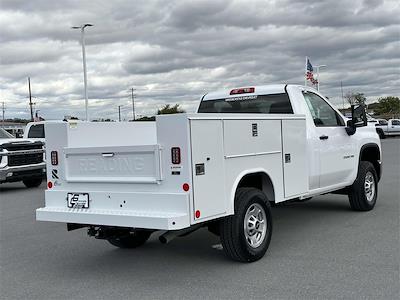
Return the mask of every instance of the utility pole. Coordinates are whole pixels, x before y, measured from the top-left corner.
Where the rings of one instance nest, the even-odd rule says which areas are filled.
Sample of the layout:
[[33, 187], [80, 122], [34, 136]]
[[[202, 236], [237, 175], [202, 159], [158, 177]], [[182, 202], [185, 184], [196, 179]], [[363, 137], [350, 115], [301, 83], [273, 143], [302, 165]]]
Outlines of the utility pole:
[[137, 90], [133, 88], [131, 88], [132, 105], [132, 109], [133, 121], [135, 121], [135, 112], [134, 99], [135, 94], [134, 96], [134, 90]]
[[2, 125], [4, 126], [2, 126], [4, 129], [5, 117], [5, 103], [3, 100], [2, 105]]
[[30, 77], [28, 77], [28, 81], [29, 93], [29, 103], [30, 109], [31, 119], [32, 123], [34, 121], [33, 112], [33, 106], [32, 99], [31, 90]]
[[344, 102], [343, 89], [342, 80], [341, 83], [341, 94], [342, 100], [343, 110], [345, 107], [344, 106]]
[[119, 118], [119, 122], [121, 122], [121, 109], [122, 105], [118, 105], [118, 110]]

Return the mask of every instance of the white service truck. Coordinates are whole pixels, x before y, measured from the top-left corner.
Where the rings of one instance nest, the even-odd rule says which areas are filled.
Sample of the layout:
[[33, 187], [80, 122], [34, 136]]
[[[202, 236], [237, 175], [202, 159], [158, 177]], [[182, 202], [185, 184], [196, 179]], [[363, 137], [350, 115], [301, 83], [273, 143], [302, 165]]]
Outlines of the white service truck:
[[270, 85], [232, 89], [207, 94], [201, 99], [197, 114], [158, 115], [155, 122], [110, 123], [62, 122], [45, 124], [48, 185], [45, 195], [45, 207], [36, 210], [37, 220], [67, 223], [68, 231], [87, 226], [89, 235], [106, 240], [118, 247], [133, 248], [144, 244], [154, 231], [163, 231], [159, 238], [164, 244], [175, 237], [185, 235], [203, 226], [220, 236], [223, 248], [228, 257], [238, 261], [251, 262], [261, 258], [269, 247], [272, 231], [271, 204], [297, 199], [302, 200], [318, 195], [334, 192], [348, 195], [353, 210], [366, 211], [373, 209], [377, 199], [378, 184], [381, 174], [381, 159], [380, 140], [374, 128], [366, 126], [365, 108], [353, 109], [353, 118], [345, 124], [345, 118], [320, 94], [311, 88], [294, 85]]

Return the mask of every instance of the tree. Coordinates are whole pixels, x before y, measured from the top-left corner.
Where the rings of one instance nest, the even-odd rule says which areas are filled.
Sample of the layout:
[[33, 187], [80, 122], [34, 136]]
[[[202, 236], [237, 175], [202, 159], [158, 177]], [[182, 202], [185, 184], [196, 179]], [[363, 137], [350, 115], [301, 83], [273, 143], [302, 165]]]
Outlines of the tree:
[[183, 113], [186, 112], [182, 109], [181, 109], [179, 104], [175, 104], [174, 106], [169, 105], [171, 104], [166, 104], [160, 109], [158, 109], [157, 114], [157, 115], [166, 114], [170, 114]]
[[348, 92], [345, 96], [346, 101], [351, 105], [358, 105], [365, 104], [366, 100], [366, 98], [363, 93]]
[[387, 97], [382, 97], [378, 99], [378, 104], [375, 110], [375, 113], [379, 115], [386, 115], [390, 116], [399, 115], [400, 113], [400, 101], [399, 97], [389, 96]]

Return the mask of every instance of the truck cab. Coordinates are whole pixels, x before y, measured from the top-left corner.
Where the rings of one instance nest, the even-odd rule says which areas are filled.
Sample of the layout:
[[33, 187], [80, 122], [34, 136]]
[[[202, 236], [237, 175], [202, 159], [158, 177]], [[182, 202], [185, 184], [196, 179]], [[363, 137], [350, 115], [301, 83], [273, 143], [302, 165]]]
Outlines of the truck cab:
[[381, 174], [381, 158], [380, 141], [374, 127], [368, 126], [364, 107], [352, 107], [352, 120], [347, 120], [322, 94], [308, 87], [282, 84], [274, 85], [241, 87], [208, 93], [201, 98], [197, 113], [158, 116], [154, 122], [107, 123], [73, 122], [45, 122], [48, 189], [45, 194], [45, 207], [36, 210], [37, 220], [67, 223], [69, 230], [86, 227], [90, 236], [108, 241], [117, 247], [134, 248], [143, 245], [154, 231], [162, 231], [160, 241], [165, 243], [178, 236], [183, 236], [205, 225], [213, 233], [219, 235], [226, 255], [233, 260], [251, 262], [263, 257], [268, 248], [272, 234], [272, 212], [269, 204], [304, 199], [332, 192], [348, 195], [351, 208], [357, 211], [373, 210], [377, 200], [378, 184]]
[[[306, 121], [307, 155], [306, 159], [308, 163], [309, 191], [307, 197], [317, 194], [323, 193], [350, 185], [356, 179], [358, 162], [362, 156], [375, 157], [371, 160], [379, 177], [381, 172], [380, 147], [379, 138], [374, 128], [364, 127], [359, 127], [354, 135], [349, 135], [346, 130], [348, 126], [346, 118], [321, 93], [309, 87], [294, 85], [272, 85], [268, 86], [243, 88], [230, 91], [220, 91], [207, 94], [203, 97], [198, 109], [198, 113], [218, 113], [293, 114], [305, 115]], [[254, 98], [255, 89], [261, 94]], [[225, 102], [230, 96], [233, 100]]]
[[23, 136], [24, 139], [28, 139], [45, 143], [44, 121], [40, 121], [36, 122], [31, 122], [26, 125]]

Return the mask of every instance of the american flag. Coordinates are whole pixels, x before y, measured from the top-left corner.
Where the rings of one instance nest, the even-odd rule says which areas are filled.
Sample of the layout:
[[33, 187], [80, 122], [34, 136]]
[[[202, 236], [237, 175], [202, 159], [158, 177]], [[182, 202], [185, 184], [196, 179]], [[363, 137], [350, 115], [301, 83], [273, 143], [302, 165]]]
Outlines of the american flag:
[[309, 59], [307, 57], [306, 62], [306, 75], [305, 73], [306, 78], [306, 82], [309, 81], [314, 85], [316, 85], [318, 84], [318, 80], [314, 78], [313, 73], [313, 67]]

